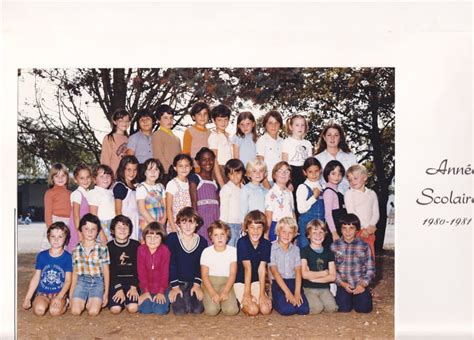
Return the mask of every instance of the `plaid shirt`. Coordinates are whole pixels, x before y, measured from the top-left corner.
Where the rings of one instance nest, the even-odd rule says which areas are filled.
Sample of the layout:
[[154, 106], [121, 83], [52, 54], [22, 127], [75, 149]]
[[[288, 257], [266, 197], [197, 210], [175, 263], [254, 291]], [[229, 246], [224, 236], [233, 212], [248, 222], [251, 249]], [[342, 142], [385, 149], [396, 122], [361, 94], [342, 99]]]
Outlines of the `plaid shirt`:
[[375, 276], [375, 265], [369, 246], [357, 236], [350, 244], [346, 242], [341, 238], [331, 244], [331, 249], [335, 256], [336, 270], [336, 284], [339, 285], [343, 282], [349, 283], [352, 287], [356, 287], [359, 283], [366, 287]]
[[103, 265], [107, 265], [110, 264], [110, 259], [108, 250], [107, 246], [103, 246], [96, 242], [96, 243], [88, 255], [81, 242], [79, 243], [73, 251], [72, 255], [74, 271], [79, 275], [103, 276], [103, 270], [102, 272]]

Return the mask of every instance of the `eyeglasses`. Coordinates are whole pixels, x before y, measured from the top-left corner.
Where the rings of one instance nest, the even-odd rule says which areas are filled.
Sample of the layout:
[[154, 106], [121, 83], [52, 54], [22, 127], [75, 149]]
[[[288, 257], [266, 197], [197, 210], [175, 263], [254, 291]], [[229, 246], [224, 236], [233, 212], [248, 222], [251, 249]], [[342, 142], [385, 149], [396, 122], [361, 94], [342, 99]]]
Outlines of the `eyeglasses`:
[[290, 174], [291, 171], [287, 169], [281, 169], [277, 171], [276, 172], [276, 173], [282, 175], [286, 175]]

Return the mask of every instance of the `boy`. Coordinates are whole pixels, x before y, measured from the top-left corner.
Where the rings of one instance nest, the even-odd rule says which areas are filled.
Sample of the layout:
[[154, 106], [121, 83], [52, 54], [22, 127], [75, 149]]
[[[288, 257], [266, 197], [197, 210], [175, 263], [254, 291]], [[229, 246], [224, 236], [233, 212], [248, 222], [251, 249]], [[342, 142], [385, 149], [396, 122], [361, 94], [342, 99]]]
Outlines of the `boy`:
[[[191, 117], [195, 123], [194, 125], [186, 129], [183, 136], [183, 147], [182, 152], [191, 156], [192, 159], [194, 160], [197, 153], [202, 147], [208, 147], [208, 139], [211, 132], [206, 128], [206, 124], [209, 122], [210, 108], [206, 103], [202, 102], [196, 102], [192, 107], [190, 113]], [[196, 163], [194, 163], [195, 171], [199, 173], [199, 169]]]
[[379, 209], [377, 196], [373, 190], [365, 187], [368, 177], [367, 170], [363, 165], [358, 164], [350, 166], [347, 172], [347, 177], [351, 188], [344, 194], [344, 200], [347, 212], [357, 215], [361, 223], [361, 230], [356, 234], [370, 246], [372, 257], [375, 261], [375, 253], [374, 246], [375, 240], [376, 224], [379, 219]]
[[228, 180], [224, 172], [224, 167], [227, 161], [233, 158], [232, 146], [229, 135], [226, 131], [227, 126], [228, 126], [231, 114], [231, 110], [227, 106], [220, 104], [212, 109], [211, 114], [216, 130], [211, 133], [208, 139], [209, 148], [213, 151], [216, 157], [216, 162], [214, 168], [214, 173], [217, 181], [220, 187], [223, 187]]
[[356, 312], [363, 313], [368, 313], [372, 311], [372, 298], [368, 286], [370, 282], [375, 276], [375, 265], [369, 247], [366, 243], [356, 236], [358, 230], [360, 230], [360, 222], [357, 216], [353, 214], [347, 214], [340, 219], [341, 225], [342, 237], [331, 244], [331, 251], [334, 253], [336, 265], [336, 282], [337, 286], [336, 301], [340, 312], [350, 312], [353, 308]]
[[134, 156], [138, 159], [139, 163], [142, 164], [148, 159], [153, 157], [152, 150], [152, 144], [151, 140], [152, 130], [154, 126], [155, 121], [154, 116], [150, 111], [146, 109], [141, 110], [137, 111], [135, 119], [138, 123], [139, 130], [129, 137], [128, 142], [128, 146], [127, 155]]
[[139, 295], [138, 291], [137, 250], [139, 246], [139, 242], [130, 238], [133, 226], [131, 220], [127, 217], [123, 215], [118, 215], [112, 220], [110, 228], [113, 238], [107, 245], [110, 256], [110, 279], [109, 308], [112, 314], [119, 314], [125, 307], [129, 313], [136, 313], [138, 309], [138, 299]]
[[261, 212], [257, 210], [253, 210], [246, 215], [243, 226], [246, 235], [239, 239], [237, 243], [237, 271], [236, 282], [234, 285], [234, 290], [243, 312], [248, 315], [253, 316], [257, 315], [259, 311], [264, 315], [270, 314], [272, 308], [272, 304], [265, 291], [266, 267], [270, 260], [270, 256], [271, 242], [262, 237], [268, 228], [265, 215]]
[[159, 125], [159, 129], [152, 134], [152, 148], [153, 158], [158, 159], [163, 165], [165, 173], [165, 181], [168, 177], [167, 174], [175, 156], [181, 152], [181, 143], [179, 138], [172, 132], [174, 111], [169, 105], [160, 105], [155, 112], [155, 116], [156, 120]]
[[80, 315], [85, 307], [91, 317], [99, 314], [102, 307], [106, 306], [108, 301], [109, 281], [109, 267], [110, 261], [107, 247], [100, 244], [96, 241], [97, 236], [101, 229], [101, 225], [98, 217], [90, 213], [88, 213], [81, 218], [79, 225], [79, 230], [82, 234], [82, 241], [77, 245], [72, 254], [73, 268], [72, 282], [70, 291], [71, 311], [72, 315]]
[[327, 248], [323, 247], [323, 242], [327, 233], [327, 226], [320, 220], [314, 219], [307, 224], [305, 234], [310, 243], [300, 250], [302, 265], [303, 288], [309, 304], [311, 314], [317, 314], [323, 312], [336, 312], [338, 307], [335, 300], [330, 291], [329, 283], [335, 281], [336, 277], [336, 267], [333, 253]]

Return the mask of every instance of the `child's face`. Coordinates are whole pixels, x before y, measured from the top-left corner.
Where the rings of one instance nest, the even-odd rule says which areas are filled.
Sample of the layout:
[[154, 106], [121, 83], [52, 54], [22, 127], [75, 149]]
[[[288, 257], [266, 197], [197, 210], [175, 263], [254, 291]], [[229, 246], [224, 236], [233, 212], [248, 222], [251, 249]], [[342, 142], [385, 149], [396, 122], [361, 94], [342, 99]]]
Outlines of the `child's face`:
[[155, 232], [149, 232], [145, 237], [145, 243], [151, 252], [152, 251], [156, 250], [159, 247], [162, 241], [162, 239], [161, 235]]
[[290, 172], [291, 174], [290, 168], [285, 165], [275, 172], [275, 183], [281, 185], [286, 185], [290, 179]]
[[273, 117], [270, 117], [267, 121], [266, 126], [265, 124], [265, 129], [268, 134], [274, 138], [276, 138], [279, 131], [281, 127], [280, 123]]
[[184, 159], [183, 159], [179, 161], [178, 161], [176, 166], [174, 168], [177, 173], [178, 176], [182, 178], [187, 177], [189, 174], [191, 170], [191, 165], [188, 160]]
[[295, 233], [294, 228], [291, 227], [287, 225], [283, 225], [280, 227], [277, 237], [278, 235], [278, 241], [282, 243], [283, 244], [288, 245], [293, 239], [295, 235]]
[[308, 180], [315, 182], [319, 180], [320, 179], [321, 169], [316, 165], [311, 165], [310, 167], [303, 171]]
[[291, 126], [291, 132], [292, 136], [296, 137], [301, 138], [303, 137], [306, 131], [306, 127], [305, 120], [302, 118], [297, 118], [293, 120], [293, 124]]
[[153, 120], [151, 117], [147, 116], [144, 116], [140, 118], [138, 122], [140, 130], [144, 132], [151, 132], [153, 128]]
[[238, 125], [239, 128], [242, 133], [247, 134], [251, 133], [253, 128], [254, 128], [255, 124], [252, 120], [248, 119], [243, 119]]
[[157, 167], [155, 163], [150, 163], [147, 168], [145, 172], [146, 183], [147, 182], [149, 183], [147, 184], [152, 184], [156, 183], [157, 179], [159, 178], [160, 172], [159, 168]]
[[198, 158], [197, 162], [201, 169], [207, 172], [212, 172], [214, 166], [215, 160], [215, 158], [214, 153], [206, 152], [202, 154], [201, 154], [199, 160]]
[[127, 182], [131, 182], [135, 179], [137, 175], [137, 171], [138, 165], [136, 164], [128, 163], [125, 167], [124, 171], [124, 175], [125, 179]]
[[160, 126], [165, 128], [168, 129], [172, 129], [173, 125], [173, 115], [170, 114], [165, 112], [166, 113], [163, 113], [159, 121]]
[[227, 242], [227, 237], [226, 232], [222, 229], [218, 228], [214, 228], [214, 229], [211, 236], [211, 240], [214, 246], [219, 247], [225, 247], [225, 246]]
[[348, 174], [347, 177], [351, 188], [357, 190], [361, 190], [365, 185], [367, 180], [367, 176], [359, 172], [355, 172]]
[[219, 131], [224, 131], [227, 127], [229, 123], [229, 118], [227, 117], [216, 117], [214, 120], [215, 126], [216, 124], [216, 129]]
[[86, 222], [86, 224], [82, 226], [82, 234], [85, 241], [89, 241], [90, 242], [95, 240], [97, 236], [98, 232], [98, 226], [95, 224], [91, 222]]
[[328, 148], [338, 148], [340, 140], [340, 135], [338, 130], [334, 128], [329, 128], [326, 133], [323, 137], [326, 143]]
[[189, 237], [195, 233], [197, 226], [197, 224], [195, 220], [194, 219], [190, 219], [188, 220], [184, 220], [179, 223], [179, 226], [181, 231], [184, 235]]
[[341, 229], [343, 240], [349, 243], [350, 243], [354, 240], [357, 232], [357, 229], [355, 225], [352, 225], [342, 224]]
[[67, 183], [67, 176], [64, 171], [60, 170], [53, 176], [53, 182], [55, 186], [65, 186]]
[[117, 241], [121, 243], [125, 242], [129, 237], [130, 231], [130, 230], [128, 225], [122, 222], [118, 222], [115, 226], [114, 236]]
[[99, 169], [101, 170], [98, 170], [95, 180], [97, 186], [103, 188], [108, 189], [112, 183], [112, 177], [110, 174], [106, 174], [103, 169]]
[[83, 169], [79, 171], [75, 179], [78, 185], [79, 186], [86, 189], [90, 187], [92, 181], [90, 171], [87, 169]]
[[342, 178], [342, 175], [341, 170], [339, 166], [335, 167], [330, 173], [328, 177], [328, 182], [335, 185], [339, 184]]
[[208, 123], [209, 119], [209, 113], [207, 109], [203, 109], [196, 114], [195, 113], [194, 119], [197, 125], [203, 127]]
[[238, 186], [242, 183], [243, 173], [242, 171], [231, 171], [228, 176], [230, 181], [235, 185]]
[[323, 242], [325, 237], [325, 231], [320, 227], [313, 227], [310, 232], [309, 237], [311, 243], [318, 246], [322, 245]]
[[263, 180], [265, 176], [265, 172], [264, 168], [258, 167], [254, 167], [250, 169], [250, 176], [251, 180], [255, 185], [255, 183], [259, 183]]
[[64, 247], [66, 237], [64, 232], [60, 229], [52, 229], [50, 233], [48, 240], [51, 246], [51, 248], [56, 249], [60, 249]]
[[117, 126], [117, 131], [124, 132], [129, 128], [130, 124], [130, 119], [128, 116], [124, 116], [124, 117], [118, 119], [112, 122]]
[[262, 224], [256, 224], [252, 222], [252, 223], [248, 225], [247, 230], [250, 240], [253, 243], [251, 244], [257, 245], [264, 232], [264, 228]]

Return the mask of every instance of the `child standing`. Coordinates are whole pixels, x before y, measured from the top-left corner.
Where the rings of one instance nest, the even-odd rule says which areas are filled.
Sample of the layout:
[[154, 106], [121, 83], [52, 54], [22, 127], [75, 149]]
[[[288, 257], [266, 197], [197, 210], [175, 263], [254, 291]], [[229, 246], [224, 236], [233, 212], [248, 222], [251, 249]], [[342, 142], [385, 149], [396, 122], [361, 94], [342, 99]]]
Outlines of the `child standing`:
[[272, 303], [265, 291], [266, 273], [267, 265], [270, 261], [271, 242], [263, 237], [268, 228], [265, 215], [261, 212], [257, 210], [253, 210], [246, 215], [243, 225], [243, 229], [246, 235], [239, 239], [237, 243], [237, 271], [236, 282], [234, 286], [236, 297], [240, 304], [242, 311], [248, 315], [255, 316], [260, 312], [264, 315], [270, 314], [272, 307]]
[[115, 215], [124, 215], [130, 218], [134, 227], [131, 235], [131, 239], [140, 240], [139, 215], [136, 197], [136, 193], [135, 189], [137, 180], [138, 168], [139, 162], [135, 156], [124, 156], [120, 162], [117, 172], [117, 181], [113, 188], [115, 207]]
[[367, 169], [362, 165], [356, 164], [358, 165], [352, 165], [347, 171], [347, 177], [351, 188], [345, 193], [344, 199], [346, 207], [348, 213], [353, 213], [360, 219], [361, 225], [361, 230], [356, 234], [370, 246], [372, 256], [375, 261], [375, 251], [374, 247], [375, 239], [376, 225], [379, 219], [379, 207], [376, 193], [372, 190], [365, 187], [368, 177]]
[[208, 139], [209, 148], [215, 153], [216, 159], [216, 163], [214, 169], [214, 173], [219, 186], [222, 187], [228, 180], [225, 176], [224, 171], [224, 167], [227, 161], [233, 158], [232, 146], [229, 134], [226, 131], [232, 111], [226, 106], [221, 104], [212, 109], [211, 114], [216, 130], [211, 133]]
[[66, 225], [69, 223], [70, 209], [71, 211], [70, 198], [71, 193], [67, 188], [69, 184], [69, 179], [68, 170], [64, 164], [56, 163], [50, 168], [48, 179], [48, 185], [49, 189], [45, 192], [44, 199], [44, 217], [46, 225], [46, 229], [54, 222], [63, 221]]
[[87, 196], [90, 212], [91, 213], [99, 218], [101, 225], [99, 233], [100, 239], [103, 245], [106, 245], [107, 240], [111, 238], [110, 233], [110, 225], [111, 221], [115, 216], [115, 209], [113, 192], [110, 189], [114, 179], [112, 170], [108, 165], [101, 164], [96, 167], [93, 172], [93, 176], [95, 183], [94, 189], [90, 190]]
[[146, 180], [137, 186], [136, 193], [136, 199], [140, 215], [139, 222], [140, 227], [139, 234], [139, 240], [141, 240], [142, 232], [146, 225], [154, 221], [158, 222], [162, 225], [164, 225], [166, 221], [165, 194], [165, 188], [160, 182], [163, 178], [164, 170], [159, 160], [151, 158], [145, 161], [145, 162], [141, 168], [142, 175], [140, 176]]
[[166, 184], [168, 180], [168, 171], [172, 163], [175, 156], [181, 152], [181, 141], [172, 131], [173, 126], [174, 110], [168, 105], [163, 104], [158, 107], [155, 112], [155, 118], [160, 128], [152, 134], [152, 146], [153, 158], [158, 159], [161, 163], [165, 171], [163, 175], [163, 183]]
[[125, 156], [127, 151], [128, 135], [127, 131], [130, 125], [131, 118], [129, 113], [123, 109], [117, 109], [113, 114], [111, 122], [112, 127], [112, 131], [104, 137], [101, 150], [100, 163], [108, 166], [112, 169], [114, 174], [116, 172], [121, 159]]
[[80, 315], [83, 311], [85, 307], [91, 317], [99, 314], [102, 307], [106, 306], [108, 301], [109, 283], [109, 266], [110, 262], [108, 248], [96, 242], [97, 236], [101, 228], [99, 219], [95, 215], [88, 213], [81, 218], [79, 225], [79, 230], [82, 234], [82, 240], [74, 250], [72, 255], [73, 271], [71, 288], [70, 292], [71, 308], [72, 315]]
[[196, 314], [202, 313], [203, 309], [202, 298], [203, 300], [203, 293], [201, 286], [200, 258], [203, 251], [208, 245], [206, 240], [195, 232], [202, 226], [203, 222], [201, 218], [192, 207], [185, 207], [176, 215], [178, 230], [176, 233], [170, 233], [167, 238], [166, 243], [171, 253], [170, 264], [170, 283], [171, 289], [169, 295], [172, 309], [175, 315], [182, 315], [187, 313]]
[[323, 221], [315, 219], [309, 222], [305, 231], [305, 236], [309, 239], [310, 244], [301, 249], [302, 272], [304, 292], [308, 300], [311, 314], [317, 314], [323, 312], [335, 312], [338, 308], [334, 297], [331, 293], [329, 286], [329, 282], [334, 282], [336, 278], [336, 268], [334, 255], [329, 248], [322, 246], [327, 233], [327, 229]]
[[146, 109], [141, 109], [143, 110], [138, 110], [134, 119], [138, 124], [138, 131], [137, 131], [129, 137], [127, 147], [127, 155], [131, 156], [135, 156], [140, 164], [142, 164], [148, 159], [153, 158], [152, 149], [152, 132], [154, 125], [155, 120], [154, 116], [150, 111]]
[[173, 161], [173, 168], [170, 177], [175, 175], [177, 176], [169, 181], [166, 187], [166, 210], [168, 225], [167, 231], [168, 233], [177, 231], [176, 222], [175, 223], [177, 214], [182, 208], [192, 206], [191, 198], [189, 188], [188, 175], [190, 174], [192, 166], [192, 160], [190, 156], [186, 154], [178, 154]]
[[85, 214], [89, 212], [89, 206], [87, 196], [91, 183], [91, 169], [85, 163], [79, 163], [76, 167], [73, 173], [75, 182], [79, 187], [70, 195], [71, 207], [71, 212], [69, 220], [69, 225], [71, 238], [67, 246], [67, 250], [72, 253], [73, 250], [81, 239], [81, 236], [78, 230], [79, 221]]
[[138, 299], [139, 295], [138, 290], [137, 253], [139, 242], [130, 238], [133, 228], [132, 221], [127, 217], [122, 215], [118, 215], [112, 220], [110, 228], [113, 238], [107, 245], [110, 256], [110, 280], [109, 307], [112, 314], [119, 314], [125, 307], [129, 313], [136, 313], [138, 309]]
[[256, 121], [252, 113], [248, 111], [244, 111], [246, 112], [242, 112], [238, 115], [237, 122], [236, 135], [232, 139], [233, 153], [233, 157], [241, 160], [245, 166], [246, 163], [256, 158], [256, 144], [257, 138], [256, 125]]
[[196, 160], [201, 172], [196, 175], [196, 182], [190, 180], [190, 192], [192, 204], [193, 207], [203, 219], [203, 228], [199, 229], [198, 233], [206, 239], [206, 241], [209, 241], [206, 231], [210, 224], [219, 218], [219, 198], [218, 187], [212, 177], [215, 160], [215, 155], [209, 148], [203, 147], [196, 155]]
[[141, 292], [138, 302], [139, 303], [138, 312], [145, 314], [158, 314], [160, 315], [167, 314], [169, 309], [169, 302], [167, 289], [168, 287], [170, 256], [170, 252], [168, 248], [164, 243], [165, 239], [165, 232], [162, 226], [157, 222], [152, 222], [146, 226], [143, 232], [143, 237], [146, 243], [139, 246], [137, 255], [139, 283]]
[[300, 215], [298, 221], [299, 230], [298, 243], [300, 250], [308, 245], [308, 238], [305, 237], [307, 223], [315, 219], [325, 221], [324, 201], [322, 196], [320, 195], [322, 191], [322, 186], [320, 182], [321, 166], [320, 162], [315, 157], [308, 157], [303, 164], [303, 172], [306, 177], [305, 182], [299, 185], [296, 192], [296, 196], [298, 208]]
[[309, 307], [308, 302], [304, 294], [301, 290], [302, 279], [301, 262], [299, 248], [291, 242], [296, 235], [298, 228], [296, 221], [291, 217], [285, 217], [278, 221], [276, 228], [276, 233], [278, 237], [277, 241], [272, 243], [271, 252], [271, 259], [269, 265], [270, 270], [273, 277], [272, 284], [272, 290], [273, 306], [276, 311], [282, 315], [290, 315], [297, 314], [304, 315], [309, 313]]
[[[191, 117], [195, 123], [194, 125], [186, 129], [183, 136], [183, 147], [182, 152], [191, 156], [191, 159], [195, 159], [197, 152], [203, 147], [208, 147], [208, 139], [211, 132], [205, 127], [209, 121], [210, 113], [210, 109], [207, 103], [201, 102], [196, 102], [192, 107], [190, 113]], [[196, 172], [199, 172], [199, 169], [195, 163], [194, 165]]]
[[208, 227], [208, 235], [214, 244], [203, 250], [200, 260], [204, 294], [203, 299], [204, 310], [207, 315], [216, 316], [222, 309], [223, 315], [236, 315], [239, 311], [236, 298], [233, 287], [235, 281], [237, 269], [237, 259], [236, 248], [226, 245], [230, 235], [230, 230], [228, 226], [221, 221], [215, 221]]
[[[36, 258], [35, 272], [29, 284], [28, 290], [22, 305], [25, 310], [33, 307], [34, 314], [40, 316], [44, 315], [49, 308], [50, 315], [55, 316], [63, 315], [67, 308], [67, 293], [70, 287], [71, 283], [72, 261], [71, 254], [64, 250], [64, 246], [69, 242], [69, 228], [62, 222], [55, 222], [48, 227], [47, 232], [47, 237], [51, 247], [47, 250], [41, 251]], [[33, 294], [35, 295], [32, 303]]]
[[372, 310], [372, 298], [368, 287], [371, 281], [375, 276], [375, 266], [369, 246], [366, 243], [356, 236], [358, 230], [360, 230], [360, 222], [357, 216], [353, 214], [348, 214], [341, 218], [341, 223], [342, 237], [334, 242], [331, 246], [331, 250], [334, 254], [336, 263], [336, 282], [337, 286], [336, 301], [340, 312], [349, 312], [353, 309], [359, 313], [370, 313]]
[[240, 193], [240, 222], [242, 222], [249, 211], [254, 210], [259, 210], [264, 213], [265, 209], [265, 196], [268, 191], [261, 183], [265, 179], [267, 171], [266, 165], [264, 161], [257, 159], [255, 159], [247, 163], [246, 168], [246, 175], [250, 178], [250, 182], [243, 186]]
[[347, 213], [344, 204], [344, 196], [338, 191], [338, 185], [341, 181], [345, 171], [343, 165], [338, 161], [335, 160], [328, 162], [323, 171], [323, 176], [328, 186], [324, 189], [323, 194], [325, 213], [325, 218], [332, 236], [332, 242], [340, 238], [340, 218]]
[[221, 189], [220, 194], [220, 219], [224, 222], [228, 224], [231, 230], [231, 236], [228, 244], [235, 247], [241, 231], [240, 216], [240, 195], [245, 167], [241, 160], [237, 159], [230, 159], [225, 166], [225, 175], [230, 179]]
[[295, 218], [293, 194], [291, 192], [287, 187], [287, 185], [291, 177], [291, 169], [289, 164], [285, 161], [281, 161], [275, 165], [272, 171], [272, 177], [275, 184], [273, 186], [267, 193], [265, 197], [265, 213], [267, 220], [267, 224], [270, 226], [269, 231], [266, 236], [270, 241], [274, 241], [276, 239], [275, 228], [277, 221], [284, 217], [291, 217]]

